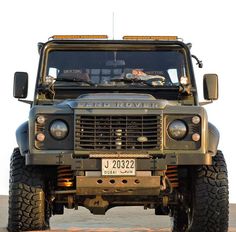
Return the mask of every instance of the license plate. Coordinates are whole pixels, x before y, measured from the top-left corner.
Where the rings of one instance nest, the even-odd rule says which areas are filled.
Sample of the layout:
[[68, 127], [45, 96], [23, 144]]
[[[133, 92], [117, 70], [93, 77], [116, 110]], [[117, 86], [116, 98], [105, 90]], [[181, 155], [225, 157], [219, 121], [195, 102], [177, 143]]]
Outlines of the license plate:
[[102, 175], [105, 176], [134, 176], [136, 173], [136, 164], [135, 159], [102, 159]]

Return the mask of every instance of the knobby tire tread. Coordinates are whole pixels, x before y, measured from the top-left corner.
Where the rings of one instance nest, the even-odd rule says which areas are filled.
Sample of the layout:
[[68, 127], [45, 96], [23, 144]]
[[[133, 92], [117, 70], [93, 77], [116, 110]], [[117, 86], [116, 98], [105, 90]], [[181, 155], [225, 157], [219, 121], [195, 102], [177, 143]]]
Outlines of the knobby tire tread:
[[18, 148], [17, 147], [13, 152], [10, 165], [9, 204], [8, 231], [13, 232], [23, 231], [38, 230], [44, 230], [50, 228], [46, 222], [45, 217], [45, 206], [44, 183], [43, 177], [39, 167], [25, 166], [25, 161], [24, 157], [22, 157]]

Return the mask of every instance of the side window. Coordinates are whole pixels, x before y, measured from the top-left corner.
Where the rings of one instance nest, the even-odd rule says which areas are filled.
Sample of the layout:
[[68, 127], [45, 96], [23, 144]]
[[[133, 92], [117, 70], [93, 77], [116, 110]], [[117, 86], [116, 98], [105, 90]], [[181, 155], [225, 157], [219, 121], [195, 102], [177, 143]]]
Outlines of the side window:
[[170, 77], [172, 83], [174, 84], [178, 84], [179, 82], [178, 74], [177, 69], [168, 69], [167, 71]]

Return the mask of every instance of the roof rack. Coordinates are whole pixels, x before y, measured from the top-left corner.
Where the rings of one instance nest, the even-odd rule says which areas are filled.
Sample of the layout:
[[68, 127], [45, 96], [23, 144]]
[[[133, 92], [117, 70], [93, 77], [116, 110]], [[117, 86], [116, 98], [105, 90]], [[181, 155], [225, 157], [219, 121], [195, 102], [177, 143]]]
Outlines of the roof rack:
[[123, 40], [161, 40], [165, 41], [167, 40], [169, 41], [178, 40], [178, 37], [176, 36], [123, 36]]
[[94, 39], [108, 39], [108, 36], [106, 35], [54, 35], [50, 37], [49, 40], [51, 39], [54, 40], [79, 40]]

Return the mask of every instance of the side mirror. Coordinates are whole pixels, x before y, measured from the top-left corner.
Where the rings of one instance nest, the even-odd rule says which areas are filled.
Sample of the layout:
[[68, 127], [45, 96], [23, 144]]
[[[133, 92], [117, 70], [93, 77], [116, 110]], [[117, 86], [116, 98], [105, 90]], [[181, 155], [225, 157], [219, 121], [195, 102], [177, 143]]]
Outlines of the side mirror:
[[16, 98], [25, 98], [27, 97], [28, 89], [28, 73], [24, 72], [15, 72], [14, 78], [13, 95]]
[[211, 101], [219, 99], [218, 98], [218, 78], [217, 74], [205, 74], [203, 80], [204, 96], [205, 100], [211, 100]]

